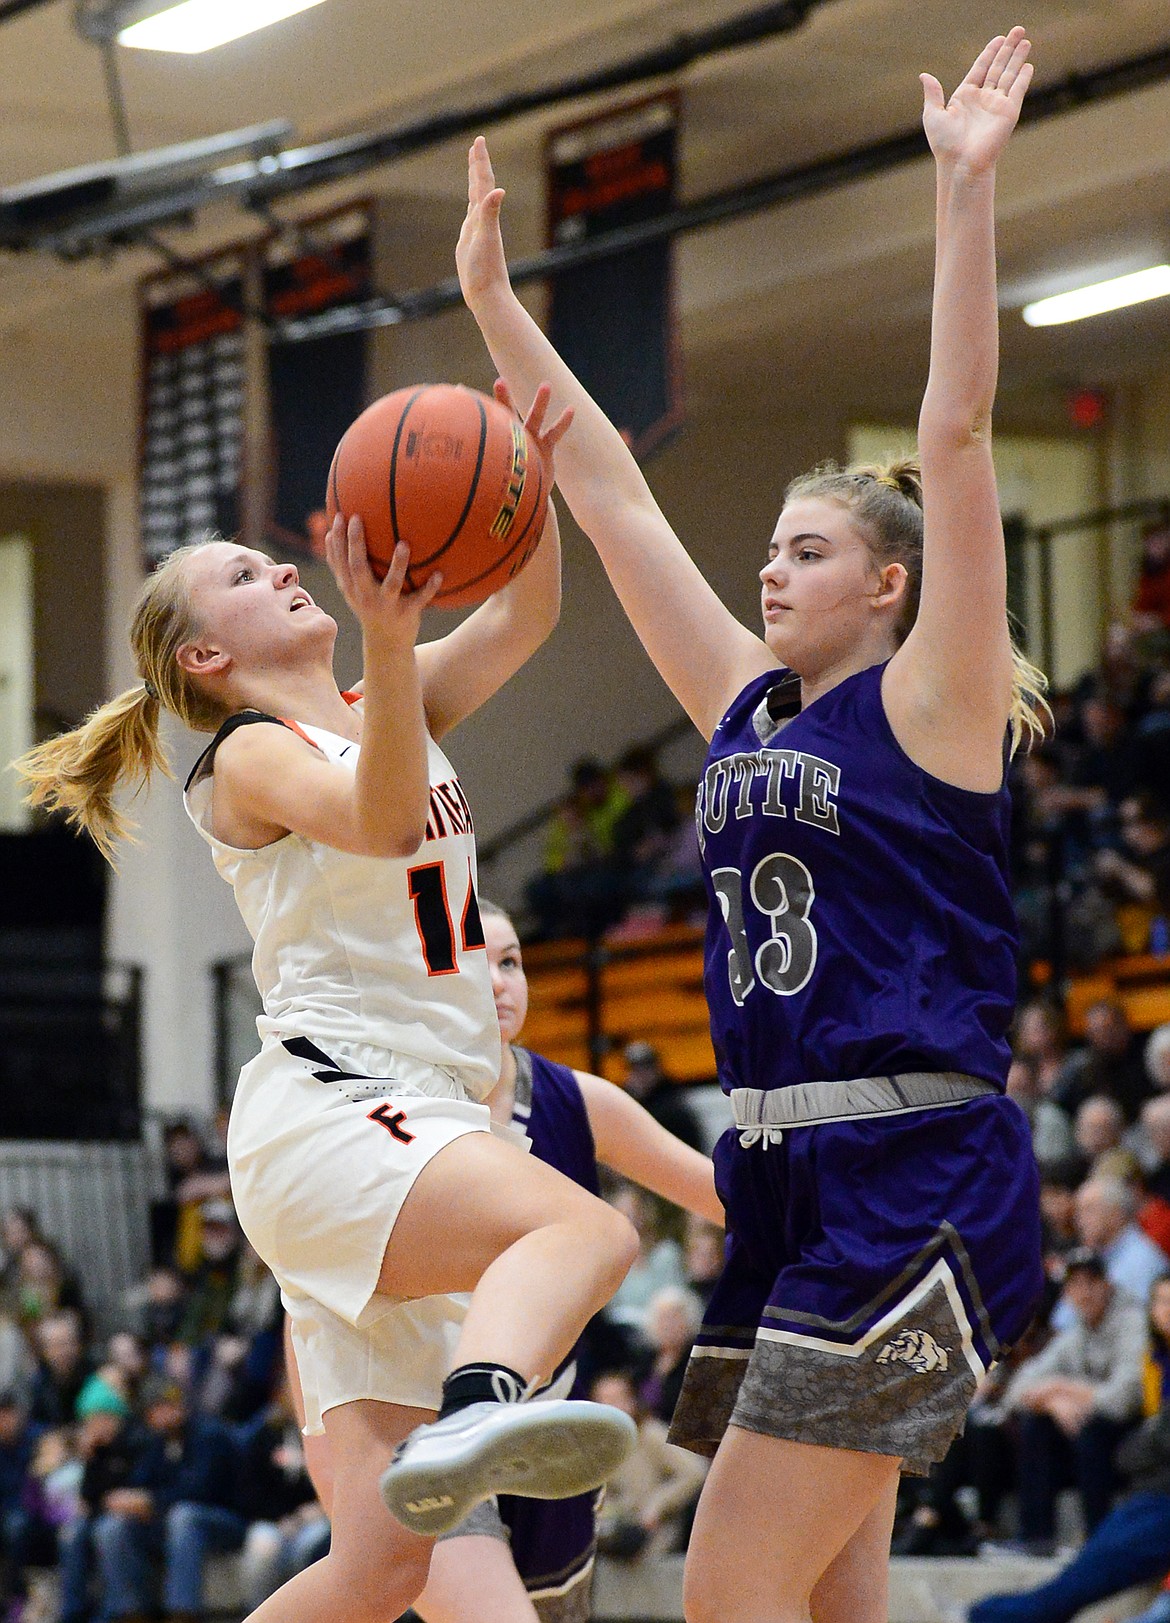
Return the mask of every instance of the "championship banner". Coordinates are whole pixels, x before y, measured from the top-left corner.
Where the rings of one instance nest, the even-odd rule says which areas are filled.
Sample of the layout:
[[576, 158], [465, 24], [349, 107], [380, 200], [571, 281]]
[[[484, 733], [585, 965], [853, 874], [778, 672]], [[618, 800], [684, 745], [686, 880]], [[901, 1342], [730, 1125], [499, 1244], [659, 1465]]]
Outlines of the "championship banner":
[[[600, 261], [561, 272], [552, 279], [548, 330], [551, 342], [622, 433], [636, 455], [645, 455], [681, 421], [682, 409], [676, 336], [671, 242], [662, 241], [620, 251]], [[675, 203], [678, 95], [670, 92], [553, 132], [546, 142], [549, 241], [552, 246], [580, 242], [661, 214]]]
[[146, 567], [151, 568], [177, 546], [214, 532], [231, 537], [238, 529], [245, 379], [242, 260], [237, 251], [199, 261], [192, 273], [168, 272], [149, 277], [140, 286], [142, 385], [140, 460], [141, 537]]
[[[268, 537], [272, 547], [324, 557], [324, 500], [328, 470], [337, 441], [366, 404], [367, 334], [359, 332], [334, 334], [302, 342], [269, 340], [270, 481]], [[366, 298], [371, 288], [371, 219], [369, 205], [361, 204], [302, 222], [289, 234], [273, 239], [265, 250], [264, 297], [268, 315], [286, 320]]]

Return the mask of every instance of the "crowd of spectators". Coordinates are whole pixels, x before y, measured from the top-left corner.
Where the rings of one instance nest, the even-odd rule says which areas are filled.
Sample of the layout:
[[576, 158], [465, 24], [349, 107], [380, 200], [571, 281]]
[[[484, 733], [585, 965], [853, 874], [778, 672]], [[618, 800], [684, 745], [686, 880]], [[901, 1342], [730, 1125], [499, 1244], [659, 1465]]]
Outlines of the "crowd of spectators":
[[[215, 1553], [238, 1552], [240, 1583], [250, 1611], [291, 1574], [326, 1551], [330, 1531], [305, 1472], [300, 1436], [283, 1384], [282, 1313], [277, 1285], [242, 1236], [230, 1202], [220, 1136], [182, 1121], [165, 1131], [165, 1193], [152, 1210], [153, 1266], [116, 1304], [93, 1302], [30, 1210], [10, 1209], [0, 1223], [0, 1609], [6, 1623], [99, 1623], [150, 1618], [194, 1619], [204, 1614], [206, 1562]], [[37, 1581], [50, 1568], [52, 1582]]]

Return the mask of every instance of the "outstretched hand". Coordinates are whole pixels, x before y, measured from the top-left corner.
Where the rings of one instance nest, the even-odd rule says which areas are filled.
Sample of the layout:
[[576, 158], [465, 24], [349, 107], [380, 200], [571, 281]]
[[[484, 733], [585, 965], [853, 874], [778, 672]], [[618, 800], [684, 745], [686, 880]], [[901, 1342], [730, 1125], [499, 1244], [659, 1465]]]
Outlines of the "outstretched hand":
[[555, 484], [554, 450], [572, 423], [574, 412], [572, 407], [566, 407], [547, 428], [544, 423], [552, 391], [549, 383], [541, 383], [526, 417], [518, 411], [506, 381], [499, 377], [494, 386], [495, 398], [511, 412], [522, 417], [525, 426], [540, 452], [549, 489]]
[[456, 263], [461, 288], [468, 307], [474, 312], [477, 299], [510, 286], [500, 227], [500, 212], [505, 193], [496, 184], [486, 140], [481, 136], [476, 138], [469, 152], [468, 183], [468, 208], [456, 249]]
[[361, 518], [355, 515], [346, 522], [338, 513], [326, 535], [326, 559], [345, 601], [358, 619], [364, 635], [394, 646], [412, 647], [417, 639], [422, 614], [442, 585], [442, 575], [433, 573], [420, 589], [407, 593], [403, 590], [410, 559], [409, 546], [399, 542], [384, 579], [378, 581], [370, 565]]
[[1017, 25], [1005, 36], [997, 36], [990, 41], [947, 102], [940, 82], [927, 72], [920, 75], [924, 96], [923, 125], [935, 159], [961, 165], [972, 173], [992, 169], [1014, 129], [1034, 69], [1027, 59], [1031, 47], [1023, 27]]

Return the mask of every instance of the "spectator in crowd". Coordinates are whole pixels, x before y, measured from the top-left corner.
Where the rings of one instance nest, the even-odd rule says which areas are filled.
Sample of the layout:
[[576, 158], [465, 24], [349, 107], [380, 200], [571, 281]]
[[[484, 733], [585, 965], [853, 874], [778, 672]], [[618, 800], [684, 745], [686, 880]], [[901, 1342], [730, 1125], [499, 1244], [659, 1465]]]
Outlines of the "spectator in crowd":
[[14, 1319], [5, 1312], [0, 1311], [0, 1391], [27, 1395], [35, 1368], [35, 1364], [28, 1338]]
[[667, 1425], [640, 1405], [634, 1380], [628, 1371], [611, 1371], [596, 1378], [590, 1394], [595, 1401], [612, 1404], [624, 1410], [638, 1424], [638, 1443], [608, 1484], [598, 1521], [598, 1548], [617, 1560], [664, 1553], [681, 1547], [687, 1516], [692, 1513], [708, 1468], [708, 1461], [667, 1441]]
[[1055, 1086], [1068, 1053], [1067, 1025], [1061, 1008], [1047, 998], [1034, 998], [1020, 1006], [1014, 1025], [1012, 1041], [1014, 1054], [1035, 1067], [1040, 1094], [1046, 1098]]
[[127, 1400], [112, 1382], [96, 1374], [82, 1391], [77, 1404], [77, 1449], [82, 1468], [76, 1512], [60, 1528], [58, 1542], [60, 1569], [60, 1623], [87, 1623], [91, 1616], [91, 1581], [93, 1574], [92, 1532], [95, 1518], [105, 1504], [106, 1496], [127, 1485], [142, 1443]]
[[[1150, 1194], [1170, 1203], [1170, 1095], [1158, 1094], [1144, 1104], [1140, 1120], [1140, 1128], [1144, 1153], [1140, 1157], [1144, 1162], [1144, 1182]], [[1170, 1032], [1170, 1028], [1162, 1027], [1160, 1031]]]
[[234, 1294], [238, 1285], [242, 1237], [231, 1201], [216, 1198], [203, 1202], [200, 1208], [199, 1252], [196, 1265], [187, 1278], [187, 1296], [179, 1337], [188, 1346], [195, 1347], [219, 1333], [225, 1326]]
[[1095, 1001], [1085, 1013], [1085, 1046], [1069, 1056], [1052, 1091], [1054, 1101], [1072, 1115], [1084, 1099], [1094, 1094], [1104, 1094], [1114, 1099], [1122, 1108], [1128, 1121], [1134, 1121], [1149, 1090], [1143, 1063], [1143, 1041], [1133, 1030], [1123, 1006], [1115, 1000], [1106, 998]]
[[725, 1231], [689, 1212], [686, 1221], [684, 1245], [684, 1266], [687, 1287], [705, 1307], [724, 1266]]
[[610, 1203], [625, 1215], [636, 1229], [639, 1239], [639, 1255], [605, 1310], [605, 1316], [614, 1322], [632, 1327], [645, 1340], [646, 1317], [650, 1302], [659, 1291], [671, 1287], [679, 1288], [685, 1284], [681, 1246], [663, 1233], [658, 1208], [653, 1198], [636, 1186], [622, 1182], [610, 1197]]
[[[1096, 874], [1109, 896], [1129, 908], [1130, 932], [1125, 943], [1130, 950], [1145, 951], [1150, 943], [1150, 927], [1155, 916], [1165, 917], [1170, 910], [1170, 818], [1165, 807], [1147, 792], [1126, 797], [1118, 809], [1120, 848], [1107, 847], [1096, 854]], [[1127, 931], [1123, 921], [1123, 937]]]
[[84, 1322], [85, 1306], [77, 1279], [64, 1265], [56, 1247], [49, 1240], [37, 1239], [26, 1245], [19, 1255], [15, 1284], [19, 1318], [25, 1326], [31, 1327], [47, 1316], [64, 1311], [73, 1311]]
[[1143, 1059], [1150, 1089], [1155, 1093], [1170, 1093], [1170, 1021], [1155, 1028], [1146, 1040]]
[[1141, 1415], [1147, 1336], [1145, 1307], [1110, 1282], [1102, 1256], [1086, 1247], [1070, 1253], [1066, 1261], [1065, 1295], [1074, 1309], [1075, 1321], [1017, 1370], [1003, 1398], [1004, 1411], [1016, 1415], [1020, 1537], [1025, 1548], [1034, 1553], [1051, 1553], [1054, 1546], [1056, 1496], [1064, 1486], [1076, 1485], [1087, 1530], [1093, 1530], [1108, 1512], [1115, 1487], [1113, 1456], [1118, 1443]]
[[[1132, 1187], [1114, 1178], [1096, 1175], [1086, 1181], [1076, 1193], [1076, 1213], [1078, 1233], [1083, 1245], [1100, 1253], [1110, 1281], [1144, 1306], [1148, 1302], [1153, 1283], [1170, 1269], [1170, 1260], [1140, 1229], [1134, 1220], [1139, 1198]], [[1054, 1324], [1062, 1328], [1069, 1320], [1058, 1321], [1054, 1314]]]
[[542, 939], [572, 934], [594, 939], [620, 916], [622, 908], [621, 888], [614, 859], [614, 828], [630, 803], [630, 797], [597, 760], [582, 757], [570, 769], [571, 789], [548, 826], [542, 873], [528, 887], [527, 897]]
[[1075, 1153], [1079, 1156], [1086, 1174], [1108, 1175], [1125, 1179], [1137, 1169], [1136, 1157], [1122, 1147], [1125, 1130], [1125, 1115], [1115, 1100], [1104, 1094], [1094, 1094], [1084, 1099], [1077, 1109], [1072, 1128]]
[[[1129, 1479], [1127, 1495], [1090, 1528], [1088, 1540], [1062, 1570], [1040, 1587], [1021, 1593], [989, 1595], [968, 1611], [969, 1623], [1071, 1623], [1076, 1614], [1131, 1587], [1163, 1577], [1170, 1565], [1170, 1409], [1162, 1406], [1119, 1444], [1114, 1463], [1119, 1474]], [[1170, 1283], [1159, 1286], [1153, 1311], [1163, 1339], [1170, 1330]], [[1166, 1623], [1170, 1616], [1170, 1599], [1164, 1590], [1143, 1617], [1145, 1623]]]
[[189, 1413], [182, 1387], [165, 1376], [152, 1376], [143, 1384], [141, 1408], [148, 1434], [125, 1485], [106, 1492], [92, 1533], [104, 1614], [111, 1618], [137, 1617], [152, 1612], [155, 1567], [161, 1566], [163, 1606], [168, 1615], [194, 1619], [203, 1612], [204, 1563], [209, 1555], [240, 1550], [247, 1526], [238, 1510], [239, 1452], [230, 1430], [216, 1419]]
[[636, 747], [625, 752], [616, 765], [616, 783], [629, 802], [613, 825], [613, 853], [625, 904], [644, 900], [655, 894], [654, 883], [672, 848], [675, 833], [682, 821], [674, 788], [661, 776], [654, 752], [643, 747]]
[[1141, 543], [1141, 559], [1137, 585], [1131, 608], [1131, 626], [1138, 633], [1156, 633], [1170, 630], [1170, 524], [1162, 521], [1151, 525], [1144, 531]]
[[39, 1433], [30, 1422], [27, 1410], [16, 1390], [0, 1390], [0, 1602], [21, 1594], [21, 1571], [26, 1555], [28, 1514], [24, 1501], [25, 1485]]
[[[1028, 1118], [1032, 1133], [1033, 1151], [1039, 1164], [1067, 1160], [1075, 1148], [1073, 1129], [1065, 1112], [1044, 1095], [1041, 1083], [1039, 1061], [1017, 1054], [1009, 1068], [1006, 1085], [1007, 1092], [1020, 1106]], [[1119, 1137], [1123, 1121], [1118, 1110], [1117, 1132]], [[1105, 1104], [1117, 1111], [1111, 1100], [1104, 1100]], [[1082, 1112], [1094, 1101], [1088, 1100], [1081, 1108]]]
[[81, 1320], [74, 1310], [53, 1313], [41, 1319], [33, 1329], [33, 1342], [36, 1352], [36, 1365], [30, 1392], [30, 1413], [33, 1421], [42, 1426], [61, 1426], [69, 1424], [74, 1417], [76, 1401], [93, 1368], [83, 1337]]
[[248, 1610], [256, 1610], [279, 1586], [328, 1551], [330, 1527], [307, 1474], [300, 1431], [285, 1388], [250, 1425], [242, 1439], [241, 1506], [249, 1522], [241, 1562]]
[[277, 1370], [284, 1316], [278, 1285], [246, 1239], [241, 1247], [235, 1284], [222, 1328], [203, 1345], [191, 1371], [198, 1409], [232, 1422], [249, 1421], [269, 1400]]
[[626, 1045], [623, 1055], [626, 1066], [625, 1090], [663, 1127], [691, 1147], [705, 1153], [706, 1148], [699, 1122], [680, 1091], [679, 1086], [668, 1077], [663, 1069], [659, 1053], [650, 1043], [638, 1040]]
[[157, 1264], [177, 1266], [181, 1273], [192, 1272], [199, 1264], [202, 1210], [204, 1202], [229, 1200], [230, 1190], [226, 1160], [209, 1152], [202, 1136], [193, 1122], [182, 1118], [165, 1127], [163, 1139], [167, 1193], [152, 1205], [152, 1257]]
[[694, 1338], [702, 1321], [702, 1305], [698, 1297], [686, 1287], [666, 1287], [655, 1294], [647, 1305], [644, 1336], [653, 1352], [652, 1362], [638, 1389], [639, 1405], [668, 1425], [672, 1419]]
[[130, 1289], [124, 1297], [124, 1310], [126, 1325], [145, 1345], [151, 1358], [178, 1339], [186, 1313], [187, 1288], [183, 1279], [173, 1267], [156, 1267], [150, 1271], [145, 1280]]
[[38, 1218], [32, 1208], [21, 1206], [9, 1206], [0, 1217], [0, 1299], [10, 1311], [17, 1310], [19, 1260], [21, 1255], [27, 1245], [43, 1240]]

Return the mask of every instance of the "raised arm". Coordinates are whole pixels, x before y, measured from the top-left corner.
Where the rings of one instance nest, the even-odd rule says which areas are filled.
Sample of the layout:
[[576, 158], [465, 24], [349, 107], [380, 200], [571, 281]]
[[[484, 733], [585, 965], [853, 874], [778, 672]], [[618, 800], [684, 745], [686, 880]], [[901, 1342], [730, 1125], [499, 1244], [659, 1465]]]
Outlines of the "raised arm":
[[588, 1114], [598, 1160], [618, 1174], [681, 1207], [722, 1227], [725, 1212], [715, 1190], [713, 1162], [663, 1128], [640, 1104], [614, 1084], [588, 1073], [575, 1072]]
[[[550, 635], [559, 618], [561, 594], [561, 551], [557, 516], [550, 499], [545, 527], [535, 555], [515, 579], [494, 594], [445, 637], [420, 645], [417, 653], [427, 725], [433, 737], [440, 738], [492, 697]], [[547, 385], [541, 385], [525, 422], [541, 450], [550, 492], [554, 481], [553, 451], [572, 421], [572, 411], [563, 412], [546, 430], [544, 424], [550, 393]], [[505, 383], [498, 382], [496, 396], [511, 409], [512, 403]]]
[[1032, 72], [1024, 30], [1018, 27], [990, 42], [947, 103], [938, 80], [923, 73], [924, 125], [937, 165], [937, 242], [929, 377], [918, 423], [925, 521], [921, 601], [916, 623], [888, 669], [883, 692], [891, 724], [902, 746], [924, 768], [963, 787], [988, 791], [997, 788], [1002, 775], [1003, 741], [1011, 703], [1012, 653], [1007, 619], [1004, 541], [991, 450], [991, 416], [999, 365], [994, 224], [995, 168], [1015, 125]]
[[531, 401], [543, 379], [551, 383], [553, 409], [573, 408], [574, 421], [557, 452], [558, 484], [575, 518], [593, 542], [630, 621], [659, 672], [702, 733], [708, 738], [733, 697], [750, 679], [777, 664], [763, 643], [730, 614], [703, 578], [661, 512], [622, 437], [571, 372], [514, 295], [508, 279], [499, 222], [503, 193], [496, 185], [485, 141], [478, 137], [469, 154], [469, 206], [456, 255], [463, 294], [498, 369], [519, 402]]

